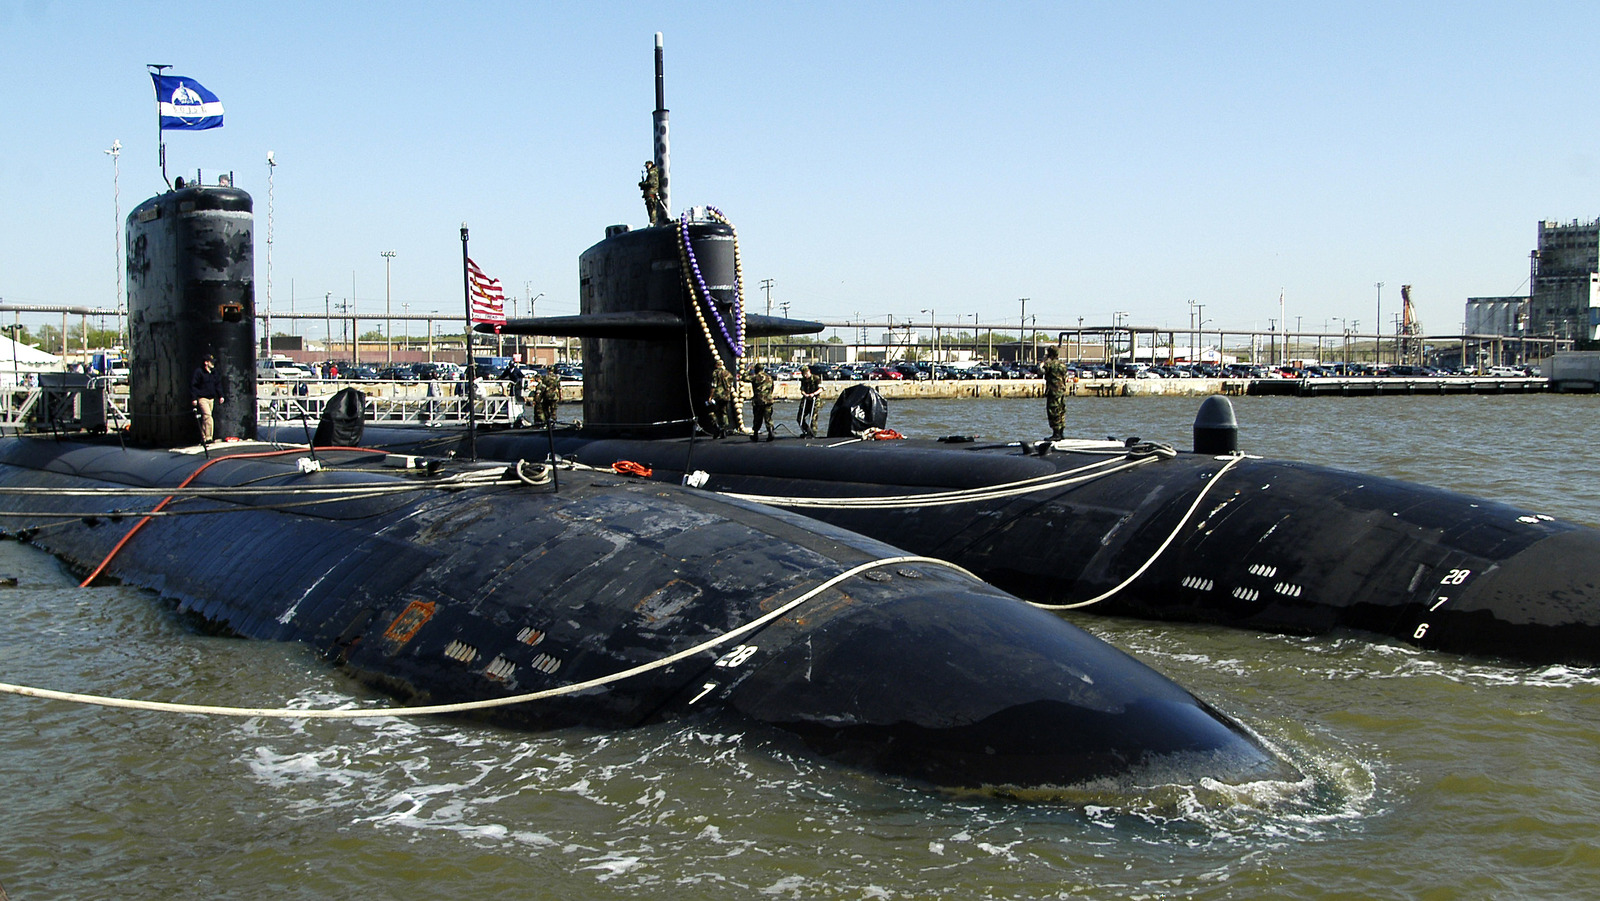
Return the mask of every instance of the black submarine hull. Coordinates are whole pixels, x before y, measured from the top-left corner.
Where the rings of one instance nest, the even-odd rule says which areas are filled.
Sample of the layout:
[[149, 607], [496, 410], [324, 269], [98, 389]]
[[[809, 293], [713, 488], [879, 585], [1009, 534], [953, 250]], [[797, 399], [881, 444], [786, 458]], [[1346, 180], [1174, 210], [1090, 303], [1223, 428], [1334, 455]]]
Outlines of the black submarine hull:
[[[1600, 532], [1519, 508], [1422, 485], [1308, 464], [1229, 455], [1153, 452], [1110, 444], [1061, 443], [1042, 456], [1016, 443], [948, 443], [924, 440], [789, 439], [755, 444], [743, 438], [651, 441], [591, 438], [557, 431], [554, 450], [596, 467], [627, 459], [649, 466], [658, 480], [676, 482], [699, 470], [702, 488], [770, 503], [961, 566], [1000, 587], [1038, 604], [1146, 619], [1199, 622], [1295, 634], [1322, 634], [1339, 628], [1375, 633], [1419, 648], [1534, 663], [1600, 664]], [[481, 432], [477, 452], [487, 457], [544, 456], [551, 445], [545, 433]], [[417, 429], [372, 431], [377, 442], [440, 449], [454, 438], [427, 440]]]
[[[527, 467], [459, 467], [383, 472], [381, 452], [322, 449], [316, 455], [261, 447], [210, 463], [193, 452], [125, 449], [113, 441], [0, 438], [0, 482], [11, 530], [76, 566], [159, 592], [212, 628], [250, 638], [302, 642], [363, 683], [410, 702], [450, 705], [578, 686], [640, 667], [632, 677], [477, 714], [524, 728], [619, 727], [721, 713], [769, 724], [801, 738], [813, 751], [854, 764], [947, 787], [1028, 790], [1150, 773], [1230, 781], [1294, 777], [1293, 771], [1233, 722], [1147, 667], [1087, 634], [938, 561], [913, 558], [875, 540], [747, 502], [605, 473], [562, 473], [556, 485], [526, 478]], [[136, 515], [186, 479], [189, 491], [134, 533]]]

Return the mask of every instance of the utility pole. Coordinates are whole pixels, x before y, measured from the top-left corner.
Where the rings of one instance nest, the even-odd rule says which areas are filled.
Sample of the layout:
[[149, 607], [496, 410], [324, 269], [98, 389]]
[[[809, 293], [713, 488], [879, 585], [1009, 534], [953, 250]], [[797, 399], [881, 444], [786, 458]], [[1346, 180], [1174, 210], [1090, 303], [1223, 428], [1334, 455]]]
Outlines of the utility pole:
[[[349, 332], [352, 321], [348, 314], [351, 308], [351, 303], [347, 300], [342, 300], [340, 306], [342, 320], [341, 325], [341, 340], [342, 344], [348, 344], [349, 338]], [[359, 354], [354, 354], [355, 359], [358, 360]]]
[[[1281, 362], [1282, 365], [1287, 365], [1288, 361], [1288, 348], [1289, 346], [1287, 330], [1287, 321], [1285, 313], [1285, 292], [1284, 288], [1280, 287], [1280, 314], [1279, 321], [1284, 327], [1284, 340], [1283, 344], [1284, 352]], [[1277, 355], [1275, 349], [1274, 356]]]
[[325, 292], [325, 358], [331, 359], [331, 292]]
[[[774, 283], [771, 278], [761, 280], [760, 287], [764, 290], [766, 297], [766, 315], [771, 316], [772, 308], [771, 291]], [[767, 359], [770, 363], [771, 349], [771, 337], [767, 337]]]
[[385, 261], [386, 291], [386, 317], [385, 332], [386, 354], [386, 365], [393, 366], [392, 333], [392, 311], [390, 273], [390, 264], [396, 255], [395, 251], [389, 250], [380, 253]]
[[1023, 348], [1026, 342], [1025, 334], [1026, 322], [1026, 304], [1029, 298], [1020, 298], [1021, 306], [1021, 312], [1019, 320], [1019, 335], [1018, 362], [1022, 362], [1023, 352]]
[[1375, 365], [1381, 363], [1381, 325], [1382, 321], [1381, 314], [1381, 290], [1385, 283], [1381, 281], [1374, 283], [1377, 290], [1377, 317], [1375, 320], [1375, 328], [1374, 361]]
[[1196, 308], [1197, 302], [1193, 299], [1189, 299], [1187, 302], [1190, 308], [1190, 342], [1189, 363], [1192, 365], [1198, 362], [1196, 358], [1196, 350], [1197, 336], [1195, 335], [1197, 318], [1196, 315]]

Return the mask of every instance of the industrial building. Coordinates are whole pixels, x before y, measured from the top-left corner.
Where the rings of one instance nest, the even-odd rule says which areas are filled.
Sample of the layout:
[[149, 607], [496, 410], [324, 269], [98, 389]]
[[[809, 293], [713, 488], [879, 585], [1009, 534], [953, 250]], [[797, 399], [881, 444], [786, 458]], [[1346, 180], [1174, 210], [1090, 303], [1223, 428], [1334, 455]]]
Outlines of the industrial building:
[[1526, 327], [1528, 336], [1547, 336], [1585, 342], [1595, 340], [1600, 323], [1600, 219], [1583, 222], [1574, 220], [1565, 224], [1542, 220], [1538, 226], [1538, 246], [1531, 256], [1530, 291]]

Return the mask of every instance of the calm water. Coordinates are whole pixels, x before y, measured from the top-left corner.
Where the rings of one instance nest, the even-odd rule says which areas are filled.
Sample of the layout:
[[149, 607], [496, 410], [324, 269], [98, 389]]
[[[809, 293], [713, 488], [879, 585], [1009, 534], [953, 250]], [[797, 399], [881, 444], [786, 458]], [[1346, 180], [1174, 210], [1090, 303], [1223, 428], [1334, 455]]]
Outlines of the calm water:
[[[1297, 790], [1274, 796], [1210, 786], [1111, 787], [1044, 805], [949, 796], [786, 753], [761, 735], [714, 722], [602, 734], [578, 731], [531, 735], [445, 720], [297, 724], [109, 711], [0, 695], [0, 880], [15, 901], [54, 898], [710, 898], [1595, 898], [1600, 871], [1600, 671], [1510, 668], [1340, 637], [1308, 639], [1080, 617], [1076, 621], [1147, 661], [1247, 723], [1312, 774]], [[1244, 449], [1454, 487], [1600, 525], [1600, 397], [1466, 398], [1236, 399]], [[118, 587], [81, 590], [46, 555], [0, 542], [0, 570], [18, 576], [21, 588], [1, 591], [0, 681], [140, 697], [258, 705], [377, 703], [295, 647], [195, 635], [147, 593]], [[1042, 400], [898, 402], [889, 425], [916, 434], [1042, 435]], [[1188, 441], [1195, 399], [1080, 399], [1069, 406], [1069, 434]]]

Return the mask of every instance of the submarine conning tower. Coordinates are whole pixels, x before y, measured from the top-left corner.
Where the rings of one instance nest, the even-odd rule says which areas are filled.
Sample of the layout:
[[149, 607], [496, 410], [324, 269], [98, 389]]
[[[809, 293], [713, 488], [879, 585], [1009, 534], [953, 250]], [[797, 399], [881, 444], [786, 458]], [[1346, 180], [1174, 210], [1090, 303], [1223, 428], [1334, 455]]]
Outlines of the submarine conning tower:
[[[626, 225], [607, 226], [604, 239], [579, 256], [580, 315], [510, 320], [498, 328], [499, 333], [582, 338], [584, 366], [584, 433], [596, 437], [641, 438], [687, 437], [699, 430], [716, 433], [709, 402], [714, 373], [720, 365], [740, 380], [749, 367], [746, 351], [755, 338], [816, 333], [824, 329], [821, 323], [747, 314], [744, 310], [736, 231], [726, 218], [711, 206], [692, 209], [673, 221], [668, 200], [669, 162], [661, 35], [655, 35], [656, 94], [654, 160], [658, 174], [658, 202], [650, 207], [650, 225], [634, 231]], [[479, 332], [496, 330], [480, 323]]]
[[165, 447], [198, 445], [200, 432], [191, 397], [191, 378], [207, 353], [214, 357], [223, 392], [222, 402], [214, 407], [215, 438], [256, 438], [256, 404], [253, 257], [253, 206], [250, 194], [227, 185], [182, 185], [142, 202], [126, 219], [127, 290], [132, 361], [130, 373], [130, 412], [132, 440], [141, 444]]
[[755, 338], [821, 332], [822, 323], [744, 313], [734, 228], [709, 207], [704, 213], [685, 214], [676, 224], [631, 230], [619, 224], [608, 228], [606, 238], [580, 254], [580, 316], [516, 321], [507, 325], [506, 332], [575, 336], [584, 339], [584, 432], [601, 437], [664, 438], [690, 436], [696, 427], [712, 432], [709, 403], [713, 374], [719, 364], [737, 377], [748, 369], [746, 349]]
[[[580, 316], [594, 322], [617, 322], [607, 333], [583, 335], [585, 431], [602, 435], [638, 437], [672, 437], [690, 434], [699, 411], [696, 398], [709, 398], [713, 370], [719, 362], [732, 371], [740, 371], [736, 348], [744, 327], [737, 304], [732, 228], [718, 222], [693, 222], [630, 231], [624, 226], [609, 227], [606, 239], [585, 250], [579, 258]], [[703, 301], [698, 312], [713, 336], [710, 340], [696, 322], [684, 276], [684, 257], [693, 252], [692, 268], [708, 291], [712, 313], [707, 315]], [[680, 232], [686, 233], [688, 246], [680, 249]]]
[[[501, 328], [502, 334], [578, 337], [584, 342], [584, 433], [593, 437], [670, 438], [715, 431], [709, 406], [714, 372], [720, 365], [738, 377], [748, 370], [746, 350], [756, 338], [815, 333], [825, 328], [818, 322], [748, 314], [743, 311], [734, 228], [708, 207], [705, 214], [686, 214], [675, 223], [631, 230], [625, 225], [609, 226], [604, 239], [580, 254], [580, 315], [508, 320]], [[481, 324], [476, 329], [486, 333], [492, 327]]]

